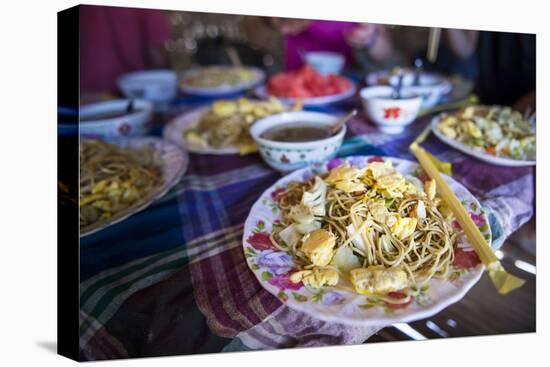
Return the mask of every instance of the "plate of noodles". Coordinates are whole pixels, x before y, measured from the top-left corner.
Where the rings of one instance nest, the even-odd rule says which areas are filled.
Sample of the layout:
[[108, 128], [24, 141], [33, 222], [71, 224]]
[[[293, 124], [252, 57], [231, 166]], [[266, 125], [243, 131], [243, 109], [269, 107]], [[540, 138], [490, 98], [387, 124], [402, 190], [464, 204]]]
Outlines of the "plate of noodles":
[[247, 154], [257, 152], [256, 146], [249, 132], [250, 125], [257, 120], [267, 116], [291, 110], [297, 110], [302, 107], [297, 104], [291, 107], [283, 105], [279, 100], [274, 98], [264, 101], [243, 98], [234, 99], [221, 99], [208, 106], [198, 108], [177, 117], [168, 124], [162, 133], [164, 138], [191, 152], [201, 154]]
[[432, 119], [431, 128], [435, 135], [442, 141], [456, 149], [489, 163], [504, 166], [531, 166], [536, 164], [536, 129], [534, 120], [527, 120], [519, 111], [513, 111], [510, 107], [477, 105], [479, 106], [469, 106], [452, 113], [444, 113]]
[[[243, 247], [247, 263], [263, 287], [290, 307], [307, 313], [322, 320], [358, 326], [383, 326], [398, 322], [408, 322], [430, 316], [462, 298], [481, 276], [484, 268], [450, 210], [438, 195], [435, 184], [416, 163], [396, 158], [368, 156], [356, 156], [343, 159], [338, 158], [295, 171], [281, 179], [263, 193], [253, 206], [244, 226]], [[486, 214], [474, 196], [463, 186], [450, 177], [444, 176], [488, 242], [491, 243], [491, 233]]]
[[210, 66], [188, 70], [182, 76], [180, 84], [181, 90], [185, 93], [195, 95], [213, 97], [240, 92], [254, 87], [260, 83], [265, 79], [265, 74], [261, 69], [253, 67], [217, 66]]
[[173, 144], [158, 138], [149, 137], [145, 138], [121, 138], [104, 141], [92, 139], [80, 139], [80, 237], [89, 235], [121, 221], [142, 210], [162, 196], [179, 181], [187, 168], [189, 160], [187, 153]]

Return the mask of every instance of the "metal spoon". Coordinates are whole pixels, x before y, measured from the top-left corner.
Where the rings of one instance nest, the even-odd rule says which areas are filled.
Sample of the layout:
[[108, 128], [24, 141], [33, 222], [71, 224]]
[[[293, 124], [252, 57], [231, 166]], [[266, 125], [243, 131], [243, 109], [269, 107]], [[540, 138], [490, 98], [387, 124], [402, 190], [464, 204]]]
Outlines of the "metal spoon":
[[357, 109], [354, 109], [346, 115], [341, 118], [337, 123], [331, 126], [330, 131], [330, 136], [334, 135], [335, 134], [352, 118], [357, 115]]
[[420, 76], [422, 71], [423, 65], [423, 60], [419, 57], [417, 58], [416, 58], [414, 62], [415, 68], [413, 84], [414, 86], [420, 85]]
[[395, 99], [400, 99], [401, 97], [401, 91], [404, 75], [403, 71], [399, 71], [397, 84], [394, 88], [392, 95], [392, 98]]
[[133, 111], [134, 103], [134, 99], [130, 99], [129, 103], [128, 104], [126, 109], [126, 113], [129, 114]]

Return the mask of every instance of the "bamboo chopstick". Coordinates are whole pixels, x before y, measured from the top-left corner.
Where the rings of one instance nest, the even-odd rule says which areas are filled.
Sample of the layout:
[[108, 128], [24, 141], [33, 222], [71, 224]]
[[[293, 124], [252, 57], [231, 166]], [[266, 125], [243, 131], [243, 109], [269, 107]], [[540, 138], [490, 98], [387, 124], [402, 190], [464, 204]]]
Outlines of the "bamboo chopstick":
[[433, 64], [437, 59], [439, 44], [440, 42], [441, 28], [432, 27], [430, 29], [428, 42], [427, 55], [427, 60]]
[[438, 112], [447, 110], [458, 109], [470, 105], [476, 105], [479, 101], [478, 97], [474, 94], [470, 94], [467, 98], [460, 100], [442, 104], [423, 110], [418, 113], [417, 117], [421, 117]]
[[238, 53], [236, 49], [232, 46], [227, 46], [225, 49], [226, 52], [229, 58], [232, 65], [236, 67], [242, 67], [242, 62]]
[[493, 283], [499, 293], [504, 295], [513, 290], [522, 286], [525, 282], [524, 280], [507, 273], [489, 245], [461, 203], [447, 183], [439, 173], [438, 169], [435, 162], [439, 162], [435, 157], [425, 150], [419, 145], [426, 139], [430, 132], [430, 124], [426, 129], [420, 134], [410, 146], [410, 150], [416, 157], [422, 167], [426, 172], [436, 183], [437, 188], [440, 193], [442, 198], [446, 201], [465, 233], [481, 261], [487, 268]]

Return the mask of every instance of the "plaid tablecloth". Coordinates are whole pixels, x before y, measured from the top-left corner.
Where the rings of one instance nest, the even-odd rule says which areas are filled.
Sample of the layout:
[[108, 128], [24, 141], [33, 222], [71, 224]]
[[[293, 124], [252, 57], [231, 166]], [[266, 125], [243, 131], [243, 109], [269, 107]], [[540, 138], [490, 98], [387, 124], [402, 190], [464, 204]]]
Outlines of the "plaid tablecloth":
[[[302, 313], [290, 309], [262, 288], [247, 266], [242, 249], [243, 222], [260, 194], [282, 176], [266, 165], [257, 154], [246, 156], [192, 155], [188, 171], [174, 189], [147, 209], [122, 222], [81, 240], [80, 346], [82, 360], [89, 360], [246, 350], [362, 343], [377, 330], [372, 328], [356, 328], [321, 321]], [[490, 165], [464, 155], [450, 148], [431, 136], [424, 146], [441, 160], [452, 162], [454, 178], [466, 186], [482, 203], [488, 213], [493, 234], [493, 247], [498, 248], [509, 235], [533, 215], [534, 195], [534, 168], [509, 168]], [[338, 156], [375, 154], [415, 160], [408, 150], [409, 143], [429, 122], [429, 118], [420, 119], [401, 135], [383, 135], [360, 117], [349, 123], [350, 132]], [[341, 113], [350, 106], [331, 107], [330, 112]]]

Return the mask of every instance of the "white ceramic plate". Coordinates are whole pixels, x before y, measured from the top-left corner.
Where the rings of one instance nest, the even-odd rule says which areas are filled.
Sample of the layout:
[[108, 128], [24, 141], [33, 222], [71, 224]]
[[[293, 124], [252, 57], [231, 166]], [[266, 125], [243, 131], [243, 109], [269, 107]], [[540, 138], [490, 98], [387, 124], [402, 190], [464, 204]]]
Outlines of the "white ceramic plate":
[[99, 231], [121, 221], [142, 210], [161, 197], [180, 180], [187, 169], [189, 161], [187, 152], [179, 148], [175, 145], [162, 139], [153, 137], [146, 137], [144, 138], [125, 138], [108, 140], [106, 141], [121, 147], [131, 147], [140, 148], [148, 145], [152, 145], [159, 155], [162, 162], [162, 178], [160, 184], [140, 200], [124, 210], [119, 212], [107, 220], [99, 221], [88, 226], [80, 229], [80, 238]]
[[205, 146], [187, 141], [184, 136], [185, 131], [197, 125], [199, 122], [203, 114], [210, 109], [210, 105], [205, 107], [201, 107], [188, 112], [181, 115], [172, 120], [163, 130], [163, 138], [185, 149], [190, 152], [200, 154], [214, 154], [218, 155], [239, 154], [240, 152], [239, 147], [230, 147], [217, 149], [212, 147]]
[[[470, 269], [453, 268], [452, 280], [445, 281], [433, 279], [429, 282], [429, 287], [420, 294], [415, 300], [405, 308], [393, 309], [384, 304], [375, 304], [366, 296], [332, 287], [324, 287], [320, 290], [294, 284], [288, 280], [288, 276], [295, 268], [294, 260], [289, 254], [270, 245], [269, 237], [274, 223], [281, 218], [276, 196], [290, 181], [303, 180], [315, 174], [326, 172], [328, 164], [335, 164], [333, 160], [295, 171], [281, 179], [263, 193], [253, 206], [244, 226], [243, 241], [243, 248], [248, 265], [264, 288], [292, 308], [326, 321], [356, 326], [385, 326], [395, 323], [408, 322], [429, 317], [461, 299], [481, 277], [484, 267], [480, 264]], [[491, 244], [491, 233], [486, 216], [476, 198], [460, 184], [450, 177], [444, 177], [463, 204], [471, 214], [487, 241]], [[424, 174], [416, 163], [400, 159], [385, 157], [393, 162], [397, 171], [419, 177]], [[346, 158], [353, 166], [364, 167], [372, 157], [364, 156]]]
[[[348, 79], [352, 86], [351, 88], [338, 94], [318, 97], [307, 98], [301, 99], [302, 101], [304, 106], [311, 106], [326, 105], [338, 102], [346, 99], [354, 95], [356, 91], [355, 83]], [[263, 99], [267, 99], [271, 97], [267, 92], [266, 86], [261, 86], [256, 88], [255, 92], [257, 96]], [[294, 104], [300, 100], [300, 99], [296, 98], [291, 98], [277, 97], [283, 104], [290, 105]]]
[[[253, 80], [232, 85], [227, 84], [214, 87], [195, 87], [184, 84], [185, 78], [197, 73], [202, 69], [193, 69], [186, 72], [182, 75], [180, 87], [183, 92], [188, 94], [209, 97], [218, 97], [247, 90], [256, 86], [265, 80], [265, 74], [261, 69], [253, 67], [245, 67], [254, 72], [255, 76]], [[232, 68], [231, 66], [226, 68]]]
[[514, 167], [532, 166], [536, 165], [536, 161], [518, 160], [490, 155], [481, 149], [476, 149], [446, 136], [437, 129], [437, 125], [440, 120], [442, 115], [438, 115], [433, 118], [431, 122], [431, 130], [440, 140], [452, 147], [466, 154], [474, 157], [486, 162], [496, 165]]

